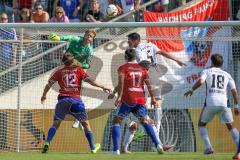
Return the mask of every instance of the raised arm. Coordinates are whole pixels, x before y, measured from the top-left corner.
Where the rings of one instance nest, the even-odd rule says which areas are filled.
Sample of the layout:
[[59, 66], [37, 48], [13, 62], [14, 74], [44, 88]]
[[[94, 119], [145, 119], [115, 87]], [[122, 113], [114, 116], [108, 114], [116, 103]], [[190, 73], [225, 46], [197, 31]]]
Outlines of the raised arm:
[[158, 51], [157, 54], [159, 54], [163, 56], [176, 62], [177, 64], [178, 62], [178, 65], [182, 66], [186, 66], [186, 64], [175, 57], [168, 53], [162, 51]]
[[187, 96], [185, 97], [190, 96], [193, 94], [194, 90], [198, 89], [203, 83], [204, 83], [206, 82], [202, 79], [200, 79], [193, 85], [192, 89], [191, 89], [184, 94], [184, 96]]

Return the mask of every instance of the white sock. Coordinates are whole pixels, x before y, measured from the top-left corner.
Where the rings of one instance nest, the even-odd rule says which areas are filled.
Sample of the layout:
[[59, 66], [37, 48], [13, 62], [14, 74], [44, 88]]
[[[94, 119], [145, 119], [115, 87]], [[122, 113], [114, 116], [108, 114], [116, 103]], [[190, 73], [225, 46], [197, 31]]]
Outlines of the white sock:
[[151, 126], [153, 127], [154, 133], [155, 133], [157, 138], [159, 142], [159, 145], [162, 146], [163, 146], [163, 145], [159, 137], [159, 132], [157, 132], [157, 129], [155, 125]]
[[239, 133], [237, 129], [236, 128], [232, 128], [231, 132], [230, 130], [232, 138], [234, 141], [237, 147], [238, 145], [239, 137]]
[[124, 151], [128, 150], [128, 147], [131, 142], [132, 142], [134, 135], [136, 131], [130, 131], [130, 129], [128, 129], [125, 134], [124, 137], [123, 145], [123, 149]]
[[157, 131], [157, 135], [159, 135], [160, 128], [161, 124], [162, 114], [162, 108], [160, 107], [156, 109], [154, 113], [154, 120]]
[[208, 132], [206, 127], [199, 127], [199, 132], [202, 139], [204, 143], [206, 148], [212, 148], [212, 146], [209, 139]]

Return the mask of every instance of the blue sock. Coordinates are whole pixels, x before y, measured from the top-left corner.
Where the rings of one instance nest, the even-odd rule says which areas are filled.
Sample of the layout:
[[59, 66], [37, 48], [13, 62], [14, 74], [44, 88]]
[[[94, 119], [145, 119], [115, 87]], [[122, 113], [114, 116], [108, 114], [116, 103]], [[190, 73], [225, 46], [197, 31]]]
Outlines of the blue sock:
[[56, 132], [56, 128], [53, 126], [49, 129], [47, 138], [46, 142], [47, 141], [49, 144], [50, 142], [53, 138]]
[[238, 144], [237, 153], [240, 153], [240, 137], [239, 135], [239, 140]]
[[117, 151], [118, 149], [118, 148], [120, 141], [120, 137], [121, 131], [120, 133], [121, 130], [119, 129], [121, 129], [119, 124], [116, 124], [112, 126], [112, 133], [113, 147], [113, 151]]
[[150, 124], [146, 123], [142, 126], [146, 129], [145, 130], [147, 133], [151, 138], [155, 145], [156, 147], [159, 143], [159, 142], [154, 131], [152, 126]]
[[94, 150], [95, 148], [94, 143], [93, 136], [91, 131], [86, 131], [85, 129], [85, 135], [87, 139], [91, 150]]

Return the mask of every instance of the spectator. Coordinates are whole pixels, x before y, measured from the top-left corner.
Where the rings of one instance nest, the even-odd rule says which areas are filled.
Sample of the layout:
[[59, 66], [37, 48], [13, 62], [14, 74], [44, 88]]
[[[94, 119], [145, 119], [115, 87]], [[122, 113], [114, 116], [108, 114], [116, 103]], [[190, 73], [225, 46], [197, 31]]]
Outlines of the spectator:
[[80, 19], [83, 14], [81, 13], [84, 11], [82, 11], [84, 3], [85, 3], [84, 0], [54, 0], [53, 9], [54, 7], [53, 12], [54, 15], [55, 11], [55, 10], [58, 5], [62, 7], [63, 7], [63, 8], [65, 12], [66, 16], [68, 16], [70, 22], [79, 22]]
[[89, 22], [102, 22], [104, 19], [104, 15], [100, 10], [100, 5], [98, 0], [91, 0], [90, 9], [86, 15], [84, 17], [84, 21]]
[[68, 17], [65, 15], [65, 12], [62, 7], [56, 7], [54, 16], [50, 19], [50, 22], [61, 22], [68, 23], [69, 21]]
[[35, 12], [33, 12], [31, 18], [31, 22], [39, 23], [44, 22], [48, 22], [49, 20], [49, 14], [45, 11], [43, 9], [43, 5], [42, 7], [41, 3], [36, 3], [35, 6]]
[[[141, 1], [142, 0], [109, 0], [110, 5], [111, 4], [114, 4], [120, 7], [121, 7], [123, 14], [127, 13], [133, 10], [134, 10], [138, 11], [140, 7]], [[126, 19], [123, 20], [128, 21], [130, 21], [128, 22], [135, 21], [135, 18], [138, 22], [139, 18], [137, 13], [134, 15], [130, 16]]]
[[[13, 43], [5, 42], [1, 42], [0, 45], [1, 50], [0, 51], [0, 56], [1, 66], [0, 71], [4, 70], [12, 65], [15, 65], [16, 63], [16, 48]], [[16, 32], [15, 29], [4, 29], [0, 28], [0, 39], [5, 40], [17, 40]], [[2, 13], [0, 17], [1, 17], [0, 22], [3, 23], [8, 23], [8, 17], [6, 13]]]
[[[13, 11], [13, 1], [11, 0], [1, 0], [0, 3], [0, 15], [1, 13], [5, 13], [9, 16], [12, 15]], [[13, 22], [15, 20], [11, 19], [10, 22]]]
[[100, 8], [100, 10], [104, 15], [106, 18], [106, 10], [109, 4], [110, 4], [109, 1], [110, 0], [99, 0]]
[[17, 22], [22, 23], [30, 23], [30, 18], [31, 20], [30, 14], [30, 10], [27, 8], [23, 8], [21, 11], [20, 20]]

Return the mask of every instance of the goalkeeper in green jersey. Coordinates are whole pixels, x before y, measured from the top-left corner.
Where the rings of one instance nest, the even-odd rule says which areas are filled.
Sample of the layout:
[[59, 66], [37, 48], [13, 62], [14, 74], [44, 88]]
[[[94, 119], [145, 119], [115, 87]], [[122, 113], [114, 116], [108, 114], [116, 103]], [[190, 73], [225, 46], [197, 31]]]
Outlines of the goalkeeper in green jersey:
[[68, 35], [62, 35], [50, 34], [49, 39], [55, 41], [65, 41], [69, 42], [69, 46], [67, 50], [67, 52], [70, 52], [78, 62], [80, 62], [83, 69], [89, 69], [90, 67], [90, 65], [91, 59], [94, 53], [93, 50], [91, 43], [95, 37], [96, 36], [96, 32], [93, 30], [87, 30], [84, 35], [84, 37]]

